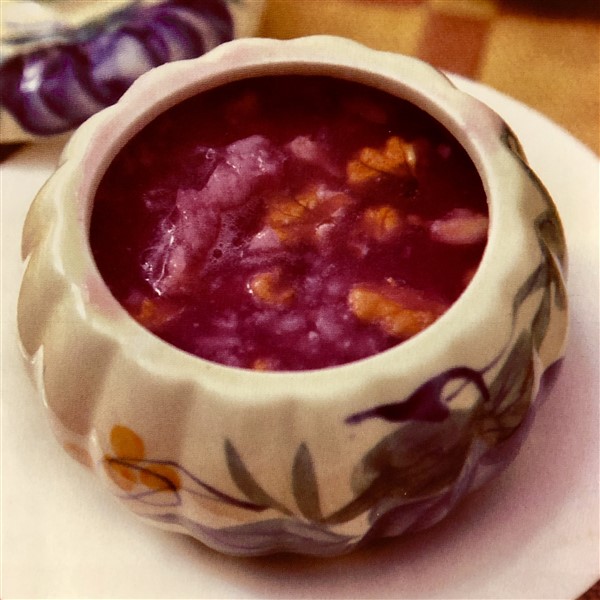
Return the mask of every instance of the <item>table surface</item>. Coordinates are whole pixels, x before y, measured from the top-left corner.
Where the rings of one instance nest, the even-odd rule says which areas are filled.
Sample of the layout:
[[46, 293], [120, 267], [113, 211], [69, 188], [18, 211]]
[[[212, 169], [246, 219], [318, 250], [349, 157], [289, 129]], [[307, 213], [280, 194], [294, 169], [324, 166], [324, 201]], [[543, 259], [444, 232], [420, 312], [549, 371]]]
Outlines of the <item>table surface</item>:
[[[553, 120], [595, 152], [600, 155], [600, 3], [594, 0], [445, 0], [268, 0], [259, 35], [278, 38], [289, 38], [315, 34], [342, 35], [376, 48], [420, 57], [440, 68], [486, 84], [530, 106]], [[600, 600], [600, 581], [579, 599]], [[13, 147], [0, 147], [0, 162], [12, 152]]]

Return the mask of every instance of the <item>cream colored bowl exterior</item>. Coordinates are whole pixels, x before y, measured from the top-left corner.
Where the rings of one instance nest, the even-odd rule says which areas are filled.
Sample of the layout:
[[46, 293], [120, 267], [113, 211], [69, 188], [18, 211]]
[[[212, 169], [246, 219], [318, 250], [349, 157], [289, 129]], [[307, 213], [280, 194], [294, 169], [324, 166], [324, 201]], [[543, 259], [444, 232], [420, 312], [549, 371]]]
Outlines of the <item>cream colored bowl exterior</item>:
[[[44, 401], [60, 442], [138, 515], [168, 529], [187, 532], [219, 551], [240, 555], [263, 554], [282, 550], [326, 556], [347, 552], [365, 540], [424, 528], [442, 519], [464, 494], [507, 466], [526, 433], [543, 372], [562, 357], [567, 327], [567, 312], [563, 273], [565, 250], [561, 226], [550, 197], [528, 168], [513, 134], [493, 111], [458, 90], [439, 72], [414, 58], [373, 51], [348, 40], [321, 36], [288, 41], [240, 40], [225, 44], [199, 59], [164, 65], [141, 77], [117, 104], [94, 116], [76, 132], [64, 152], [61, 165], [35, 199], [24, 227], [23, 256], [29, 257], [19, 299], [18, 324], [23, 348], [34, 364]], [[478, 272], [465, 292], [444, 316], [416, 337], [379, 355], [341, 367], [296, 373], [257, 372], [215, 365], [170, 346], [133, 321], [110, 293], [99, 274], [89, 249], [88, 230], [95, 187], [118, 150], [153, 117], [191, 95], [233, 80], [253, 76], [291, 73], [328, 75], [366, 83], [412, 101], [443, 123], [467, 149], [482, 177], [488, 195], [491, 220], [488, 245]]]

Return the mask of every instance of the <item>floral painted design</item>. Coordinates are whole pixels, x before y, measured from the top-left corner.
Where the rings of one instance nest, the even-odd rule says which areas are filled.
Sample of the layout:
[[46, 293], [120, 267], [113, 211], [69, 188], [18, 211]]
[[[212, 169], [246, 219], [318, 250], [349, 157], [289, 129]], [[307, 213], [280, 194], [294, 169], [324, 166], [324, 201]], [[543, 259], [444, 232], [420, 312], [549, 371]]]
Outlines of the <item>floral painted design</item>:
[[[233, 506], [257, 512], [272, 508], [287, 516], [292, 515], [293, 511], [269, 495], [252, 476], [245, 466], [241, 457], [230, 440], [226, 440], [224, 447], [228, 468], [233, 480], [246, 499], [236, 498], [203, 481], [175, 461], [147, 458], [143, 440], [134, 430], [122, 425], [114, 425], [110, 433], [110, 445], [112, 452], [105, 455], [103, 459], [104, 470], [113, 483], [131, 499], [140, 500], [147, 504], [165, 505], [165, 499], [156, 500], [155, 496], [165, 494], [173, 496], [170, 501], [173, 505], [181, 504], [181, 494], [186, 493], [196, 494], [201, 493], [210, 495]], [[292, 484], [300, 512], [306, 517], [317, 521], [321, 519], [319, 507], [318, 491], [312, 458], [305, 444], [300, 444], [294, 463]]]
[[183, 493], [200, 494], [207, 494], [234, 506], [254, 511], [264, 510], [265, 506], [234, 498], [201, 480], [175, 461], [146, 458], [145, 446], [141, 437], [134, 430], [122, 425], [114, 425], [110, 433], [110, 444], [112, 453], [104, 455], [103, 466], [108, 477], [130, 498], [145, 504], [163, 506], [167, 505], [176, 506], [181, 505]]
[[0, 64], [0, 107], [9, 111], [25, 131], [42, 136], [58, 134], [75, 128], [94, 113], [116, 102], [136, 78], [152, 68], [167, 62], [196, 57], [234, 37], [233, 19], [226, 0], [165, 0], [154, 5], [136, 1], [114, 12], [104, 19], [89, 23], [82, 28], [72, 28], [64, 24], [27, 33], [7, 41], [15, 52]]
[[[270, 496], [250, 474], [238, 452], [230, 441], [226, 440], [224, 448], [229, 472], [244, 498], [238, 498], [224, 492], [202, 480], [175, 461], [147, 458], [143, 440], [134, 430], [122, 425], [114, 425], [110, 433], [111, 452], [104, 456], [102, 462], [105, 473], [121, 492], [123, 498], [139, 505], [141, 515], [158, 523], [178, 525], [212, 547], [234, 554], [253, 554], [279, 550], [304, 552], [315, 540], [319, 541], [318, 555], [337, 555], [352, 548], [353, 537], [337, 534], [321, 524], [323, 520], [319, 507], [318, 489], [311, 455], [303, 443], [298, 450], [293, 469], [294, 494], [302, 516], [294, 518], [294, 511]], [[227, 528], [214, 528], [187, 518], [180, 510], [186, 494], [192, 497], [207, 497], [233, 507], [259, 514], [272, 508], [279, 516]], [[167, 509], [167, 512], [144, 511], [143, 506]], [[266, 537], [270, 541], [268, 549], [264, 545]]]

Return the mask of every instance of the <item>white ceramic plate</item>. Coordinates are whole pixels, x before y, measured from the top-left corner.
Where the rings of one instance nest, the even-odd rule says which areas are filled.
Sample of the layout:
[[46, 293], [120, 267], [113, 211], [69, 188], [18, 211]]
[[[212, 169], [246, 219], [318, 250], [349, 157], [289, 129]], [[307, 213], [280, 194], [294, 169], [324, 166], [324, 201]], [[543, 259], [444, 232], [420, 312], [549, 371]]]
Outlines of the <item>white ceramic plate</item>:
[[536, 599], [574, 599], [600, 578], [598, 385], [599, 381], [598, 218], [600, 161], [593, 153], [543, 116], [489, 88], [458, 78], [456, 83], [496, 109], [518, 134], [533, 167], [554, 197], [564, 221], [570, 252], [571, 337], [561, 377], [540, 410], [529, 437], [517, 459], [501, 477], [471, 497], [446, 521], [426, 532], [403, 539], [389, 541], [340, 559], [285, 557], [238, 559], [220, 556], [188, 538], [159, 531], [141, 523], [100, 488], [100, 484], [62, 450], [54, 440], [41, 405], [28, 379], [18, 352], [15, 327], [15, 307], [21, 272], [19, 252], [21, 226], [29, 203], [56, 163], [61, 143], [29, 147], [1, 166], [2, 312], [2, 585], [1, 598], [300, 598]]

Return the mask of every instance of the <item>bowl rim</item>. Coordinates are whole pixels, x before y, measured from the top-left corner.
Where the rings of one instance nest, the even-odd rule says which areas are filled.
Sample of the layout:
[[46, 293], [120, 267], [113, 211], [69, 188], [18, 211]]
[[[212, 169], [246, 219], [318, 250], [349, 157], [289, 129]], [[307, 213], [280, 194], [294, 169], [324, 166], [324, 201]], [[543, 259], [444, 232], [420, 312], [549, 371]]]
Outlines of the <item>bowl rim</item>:
[[[461, 362], [483, 366], [501, 344], [508, 342], [515, 286], [526, 277], [529, 263], [523, 264], [523, 248], [536, 243], [518, 200], [524, 193], [527, 175], [518, 159], [501, 139], [507, 124], [485, 104], [458, 90], [445, 75], [419, 59], [372, 49], [347, 39], [333, 36], [312, 36], [290, 40], [274, 40], [263, 38], [238, 39], [224, 44], [199, 58], [162, 65], [140, 77], [117, 104], [94, 116], [75, 133], [64, 153], [65, 181], [76, 181], [80, 246], [87, 254], [86, 258], [99, 282], [95, 282], [95, 293], [103, 295], [102, 304], [121, 316], [117, 324], [95, 313], [95, 325], [117, 338], [120, 346], [153, 372], [195, 380], [201, 371], [204, 390], [216, 390], [233, 400], [262, 403], [284, 397], [303, 398], [310, 402], [327, 401], [335, 389], [337, 398], [364, 389], [372, 382], [405, 379], [415, 387], [431, 374], [432, 364], [437, 371]], [[326, 75], [348, 79], [387, 91], [418, 106], [442, 123], [466, 150], [478, 170], [488, 197], [490, 220], [487, 244], [475, 276], [460, 296], [436, 322], [412, 338], [376, 355], [338, 366], [302, 371], [258, 371], [223, 365], [203, 359], [168, 344], [134, 320], [108, 290], [91, 255], [88, 232], [95, 189], [111, 160], [126, 142], [156, 116], [186, 98], [237, 79], [286, 74]], [[489, 355], [483, 355], [475, 341], [481, 338], [492, 314], [507, 337], [490, 344]], [[503, 243], [505, 232], [510, 231], [511, 245]], [[499, 201], [508, 194], [515, 199], [512, 203]]]

